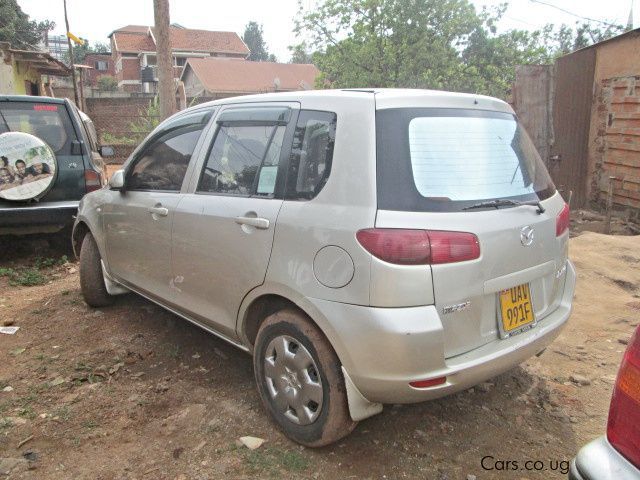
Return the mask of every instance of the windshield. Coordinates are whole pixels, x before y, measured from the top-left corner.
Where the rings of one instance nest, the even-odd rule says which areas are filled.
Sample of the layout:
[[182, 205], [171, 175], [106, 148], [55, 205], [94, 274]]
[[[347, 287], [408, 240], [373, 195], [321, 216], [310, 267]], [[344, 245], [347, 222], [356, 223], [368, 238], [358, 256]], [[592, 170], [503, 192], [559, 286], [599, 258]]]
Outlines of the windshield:
[[377, 115], [378, 145], [378, 174], [379, 208], [395, 210], [428, 211], [458, 211], [478, 202], [497, 199], [509, 199], [517, 201], [534, 201], [546, 199], [554, 193], [555, 188], [541, 159], [530, 139], [513, 115], [504, 113], [454, 109], [395, 109], [379, 111]]

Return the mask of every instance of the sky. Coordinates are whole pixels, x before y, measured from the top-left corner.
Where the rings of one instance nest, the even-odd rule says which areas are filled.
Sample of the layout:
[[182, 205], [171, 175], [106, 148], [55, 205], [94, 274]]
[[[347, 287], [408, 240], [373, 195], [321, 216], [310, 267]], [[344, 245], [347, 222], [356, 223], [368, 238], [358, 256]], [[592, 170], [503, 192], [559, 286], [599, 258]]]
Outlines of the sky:
[[[288, 46], [297, 43], [293, 31], [294, 21], [298, 8], [298, 0], [224, 0], [170, 0], [171, 22], [190, 28], [211, 30], [234, 31], [241, 36], [247, 23], [253, 20], [263, 25], [264, 37], [270, 52], [275, 54], [279, 61], [288, 61], [290, 57]], [[534, 30], [548, 23], [573, 25], [580, 18], [557, 9], [564, 9], [576, 15], [607, 22], [626, 25], [633, 0], [511, 0], [509, 7], [500, 25], [500, 30], [513, 28]], [[108, 43], [108, 34], [117, 28], [130, 24], [153, 25], [153, 0], [67, 0], [67, 5], [71, 32], [90, 41]], [[53, 34], [64, 33], [63, 0], [17, 0], [22, 10], [35, 20], [53, 20], [56, 24]], [[500, 4], [507, 0], [470, 0], [479, 9], [484, 5], [492, 6]], [[636, 27], [640, 26], [640, 0], [635, 0], [634, 10]], [[315, 4], [314, 0], [302, 0], [303, 7], [310, 8]], [[545, 5], [538, 2], [550, 4], [558, 8]]]

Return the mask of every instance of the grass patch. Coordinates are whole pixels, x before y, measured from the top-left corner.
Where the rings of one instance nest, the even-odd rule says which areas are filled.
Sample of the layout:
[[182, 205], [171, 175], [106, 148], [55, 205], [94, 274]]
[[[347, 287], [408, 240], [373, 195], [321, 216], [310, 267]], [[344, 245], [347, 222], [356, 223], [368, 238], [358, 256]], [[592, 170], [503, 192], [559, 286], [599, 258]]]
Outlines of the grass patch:
[[70, 419], [71, 415], [71, 411], [69, 407], [68, 406], [64, 406], [57, 409], [53, 412], [53, 416], [58, 418], [64, 421], [68, 421]]
[[273, 477], [278, 477], [280, 472], [283, 470], [290, 472], [302, 472], [308, 468], [309, 464], [308, 459], [296, 450], [283, 450], [279, 448], [271, 447], [264, 447], [253, 451], [249, 450], [243, 452], [244, 462], [248, 469], [253, 473], [267, 474]]
[[48, 270], [54, 267], [67, 263], [69, 258], [65, 255], [58, 259], [47, 257], [36, 257], [34, 265], [14, 268], [0, 267], [0, 277], [7, 277], [11, 286], [32, 286], [43, 285], [47, 283], [49, 279], [48, 275], [42, 270]]
[[91, 419], [90, 419], [83, 422], [82, 425], [84, 428], [90, 430], [95, 428], [98, 427], [98, 423], [95, 421]]

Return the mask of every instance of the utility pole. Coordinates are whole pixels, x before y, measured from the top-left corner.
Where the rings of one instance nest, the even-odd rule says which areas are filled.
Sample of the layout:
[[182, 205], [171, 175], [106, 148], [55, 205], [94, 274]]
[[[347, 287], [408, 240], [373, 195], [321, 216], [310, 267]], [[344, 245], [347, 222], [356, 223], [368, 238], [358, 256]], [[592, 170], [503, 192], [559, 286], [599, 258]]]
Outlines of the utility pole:
[[169, 0], [154, 0], [154, 10], [156, 53], [159, 85], [158, 89], [161, 121], [173, 114], [176, 110], [175, 92], [173, 74], [173, 66], [170, 37], [170, 23]]
[[67, 11], [67, 7], [66, 0], [63, 0], [65, 21], [66, 26], [68, 46], [69, 50], [70, 62], [71, 68], [75, 103], [78, 108], [83, 108], [80, 104], [77, 81], [76, 78], [76, 71], [74, 63], [73, 46], [70, 36], [67, 34], [70, 32]]

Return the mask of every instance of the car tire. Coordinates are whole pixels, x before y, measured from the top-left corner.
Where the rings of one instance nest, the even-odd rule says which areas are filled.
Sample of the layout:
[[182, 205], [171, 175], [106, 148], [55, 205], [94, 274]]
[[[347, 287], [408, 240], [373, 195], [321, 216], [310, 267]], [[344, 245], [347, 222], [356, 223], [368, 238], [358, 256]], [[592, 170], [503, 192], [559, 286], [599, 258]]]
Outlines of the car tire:
[[87, 233], [84, 238], [81, 246], [80, 257], [80, 281], [81, 291], [84, 299], [87, 304], [92, 307], [103, 307], [112, 304], [114, 300], [113, 296], [108, 293], [105, 285], [101, 262], [101, 256], [94, 238], [91, 233]]
[[262, 403], [274, 421], [289, 439], [309, 447], [320, 447], [333, 443], [351, 433], [357, 424], [350, 416], [344, 379], [339, 359], [327, 339], [306, 315], [293, 309], [283, 309], [267, 317], [260, 328], [256, 339], [253, 358], [255, 378]]

